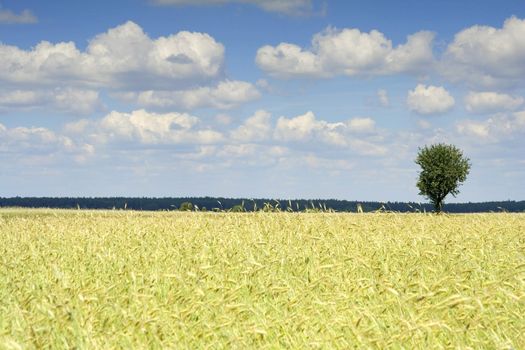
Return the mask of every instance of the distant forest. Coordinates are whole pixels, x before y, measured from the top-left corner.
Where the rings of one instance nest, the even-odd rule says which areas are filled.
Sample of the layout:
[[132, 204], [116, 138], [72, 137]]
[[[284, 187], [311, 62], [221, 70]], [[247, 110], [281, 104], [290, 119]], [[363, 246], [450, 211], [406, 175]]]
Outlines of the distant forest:
[[[298, 200], [249, 199], [237, 198], [193, 197], [181, 198], [142, 198], [108, 197], [93, 198], [87, 197], [14, 197], [10, 198], [0, 198], [0, 207], [49, 208], [102, 209], [158, 210], [180, 210], [182, 203], [191, 203], [195, 210], [204, 211], [248, 211], [261, 210], [274, 211], [278, 210], [285, 211], [326, 211], [331, 210], [339, 212], [356, 212], [359, 204], [364, 212], [376, 211], [415, 212], [430, 212], [434, 209], [431, 204], [410, 202], [377, 202], [353, 201], [329, 199]], [[500, 202], [454, 203], [445, 204], [444, 211], [452, 213], [501, 212], [525, 212], [525, 201], [498, 201]]]

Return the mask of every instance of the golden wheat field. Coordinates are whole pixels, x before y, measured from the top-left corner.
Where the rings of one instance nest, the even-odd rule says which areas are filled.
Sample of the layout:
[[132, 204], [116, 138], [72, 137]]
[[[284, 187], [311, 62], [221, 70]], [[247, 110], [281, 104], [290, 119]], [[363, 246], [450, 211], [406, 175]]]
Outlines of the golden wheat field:
[[459, 348], [464, 349], [525, 349], [525, 214], [472, 214], [468, 215], [308, 213], [221, 213], [35, 210], [3, 209], [0, 214], [0, 349], [75, 348], [79, 349], [148, 348], [200, 349], [352, 348], [403, 349]]

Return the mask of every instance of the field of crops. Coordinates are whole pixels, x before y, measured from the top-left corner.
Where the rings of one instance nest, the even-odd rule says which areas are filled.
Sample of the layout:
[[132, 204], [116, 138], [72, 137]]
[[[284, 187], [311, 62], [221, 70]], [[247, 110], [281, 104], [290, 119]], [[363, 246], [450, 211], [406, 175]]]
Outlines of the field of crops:
[[240, 348], [402, 348], [411, 349], [450, 348], [525, 349], [525, 214], [444, 215], [404, 214], [273, 213], [224, 213], [26, 210], [5, 209], [0, 211], [0, 349], [63, 348]]

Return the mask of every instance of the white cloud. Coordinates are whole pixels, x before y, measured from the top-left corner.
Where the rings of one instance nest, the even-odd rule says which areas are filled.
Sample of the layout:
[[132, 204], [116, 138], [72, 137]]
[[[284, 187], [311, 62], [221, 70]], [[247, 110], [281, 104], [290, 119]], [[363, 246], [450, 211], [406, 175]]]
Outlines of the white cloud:
[[268, 138], [271, 134], [272, 127], [271, 122], [271, 115], [267, 112], [263, 110], [257, 110], [254, 115], [250, 117], [241, 125], [236, 129], [231, 132], [231, 137], [235, 140], [246, 142], [251, 142], [262, 141]]
[[35, 91], [23, 90], [15, 90], [13, 91], [4, 91], [0, 93], [0, 106], [4, 107], [19, 106], [32, 106], [41, 103], [41, 95]]
[[4, 137], [2, 141], [7, 141], [7, 143], [18, 143], [21, 145], [28, 147], [32, 147], [36, 144], [45, 144], [54, 145], [59, 144], [66, 147], [70, 142], [70, 139], [58, 136], [52, 131], [46, 128], [36, 127], [26, 128], [28, 127], [17, 127], [9, 129], [2, 126], [1, 130]]
[[49, 84], [61, 84], [114, 87], [129, 89], [150, 87], [182, 86], [217, 77], [222, 71], [224, 56], [224, 47], [207, 34], [182, 31], [176, 34], [151, 40], [144, 32], [141, 27], [129, 21], [91, 39], [84, 53], [77, 49], [73, 42], [63, 42], [55, 44], [44, 41], [28, 51], [14, 46], [0, 44], [0, 80], [11, 83], [40, 85]]
[[277, 45], [266, 45], [257, 50], [256, 61], [258, 66], [272, 76], [280, 78], [308, 77], [315, 78], [326, 78], [343, 75], [350, 76], [367, 76], [406, 73], [429, 75], [435, 67], [444, 76], [454, 82], [464, 82], [473, 87], [494, 87], [522, 85], [525, 78], [525, 42], [525, 19], [511, 17], [506, 20], [501, 28], [477, 25], [458, 32], [438, 62], [434, 60], [432, 46], [434, 34], [423, 30], [407, 37], [406, 43], [396, 46], [382, 33], [376, 30], [368, 32], [348, 28], [340, 30], [329, 28], [313, 36], [311, 47], [302, 47], [292, 43], [283, 42]]
[[290, 15], [308, 15], [312, 13], [313, 9], [312, 0], [153, 0], [155, 4], [164, 5], [219, 5], [231, 3], [247, 4], [251, 4], [259, 7], [266, 11], [280, 13]]
[[426, 86], [422, 84], [418, 84], [414, 90], [409, 90], [407, 98], [407, 105], [410, 110], [418, 114], [424, 115], [441, 114], [445, 113], [454, 107], [455, 102], [454, 98], [449, 93], [449, 92], [442, 87], [438, 87], [430, 85]]
[[277, 122], [274, 133], [274, 138], [279, 141], [286, 142], [304, 143], [308, 144], [313, 141], [319, 141], [328, 145], [345, 148], [349, 148], [359, 154], [379, 156], [386, 154], [386, 149], [384, 146], [375, 144], [374, 140], [357, 137], [361, 134], [366, 133], [371, 133], [375, 131], [375, 122], [369, 118], [355, 118], [342, 122], [331, 123], [324, 120], [317, 120], [313, 112], [310, 111], [302, 115], [292, 118], [280, 117]]
[[384, 107], [388, 107], [390, 104], [390, 103], [387, 91], [384, 89], [380, 89], [377, 91], [377, 95], [379, 102], [379, 104]]
[[15, 109], [49, 108], [63, 112], [77, 114], [90, 114], [103, 105], [101, 104], [98, 91], [68, 88], [57, 88], [49, 90], [22, 90], [0, 91], [0, 109], [10, 110]]
[[5, 9], [1, 9], [1, 4], [0, 7], [0, 24], [31, 24], [39, 22], [37, 18], [30, 10], [24, 10], [19, 14], [14, 13], [10, 10]]
[[348, 29], [338, 30], [329, 28], [324, 31], [315, 35], [312, 40], [312, 47], [309, 51], [291, 43], [282, 43], [276, 46], [263, 46], [257, 51], [256, 62], [259, 67], [273, 76], [282, 78], [295, 77], [330, 77], [338, 75], [354, 76], [359, 75], [378, 75], [405, 72], [416, 73], [428, 68], [433, 62], [432, 43], [435, 34], [423, 31], [408, 36], [407, 42], [394, 48], [391, 41], [385, 37], [383, 33], [373, 29], [370, 33], [361, 32], [357, 29]]
[[24, 103], [8, 103], [9, 99], [26, 99], [26, 105], [33, 107], [41, 105], [75, 113], [90, 113], [98, 103], [98, 93], [93, 90], [109, 89], [109, 96], [149, 108], [187, 110], [204, 107], [222, 109], [229, 109], [259, 98], [261, 94], [255, 85], [248, 82], [224, 79], [224, 47], [207, 34], [183, 31], [176, 34], [152, 39], [135, 23], [129, 21], [92, 38], [84, 51], [79, 50], [73, 42], [52, 43], [44, 41], [28, 50], [0, 43], [0, 81], [6, 91], [3, 102], [13, 108], [24, 108]]
[[90, 114], [102, 105], [100, 100], [98, 91], [73, 89], [71, 88], [57, 90], [53, 97], [53, 103], [57, 109], [74, 113], [83, 114]]
[[307, 113], [290, 119], [285, 117], [281, 117], [278, 119], [275, 131], [275, 136], [277, 140], [292, 141], [300, 141], [311, 137], [314, 131], [322, 129], [322, 123], [316, 120], [315, 115], [310, 110]]
[[465, 98], [465, 107], [468, 112], [479, 114], [500, 112], [501, 111], [515, 110], [524, 103], [524, 98], [520, 97], [515, 97], [505, 94], [493, 92], [470, 92]]
[[174, 108], [187, 110], [196, 108], [209, 107], [221, 109], [230, 109], [258, 98], [262, 95], [253, 84], [242, 81], [235, 81], [225, 80], [212, 87], [205, 86], [193, 89], [176, 91], [158, 91], [152, 90], [122, 95], [129, 100], [135, 100], [138, 105], [146, 107], [167, 108]]
[[369, 118], [353, 118], [347, 121], [346, 122], [346, 126], [348, 130], [352, 132], [365, 133], [373, 132], [375, 129], [375, 122], [373, 119]]
[[464, 135], [478, 137], [483, 138], [487, 138], [489, 135], [489, 122], [485, 122], [469, 120], [464, 120], [456, 124], [456, 129], [459, 133]]
[[502, 113], [496, 114], [483, 121], [471, 120], [464, 120], [456, 123], [456, 131], [460, 134], [471, 138], [475, 142], [481, 143], [490, 142], [497, 142], [511, 138], [515, 135], [525, 132], [525, 111], [510, 113]]
[[443, 58], [442, 72], [453, 81], [465, 81], [475, 86], [489, 86], [520, 84], [525, 77], [525, 39], [525, 20], [514, 17], [505, 20], [502, 28], [476, 25], [468, 28], [456, 34], [453, 42], [448, 46]]
[[307, 153], [325, 159], [349, 159], [353, 162], [358, 158], [386, 156], [389, 142], [385, 140], [383, 131], [377, 129], [374, 120], [370, 118], [354, 118], [338, 122], [329, 122], [318, 118], [311, 112], [292, 118], [280, 117], [278, 122], [272, 122], [271, 114], [260, 109], [237, 125], [232, 123], [211, 128], [215, 123], [187, 113], [156, 113], [141, 109], [128, 112], [113, 111], [98, 119], [87, 118], [75, 120], [56, 129], [23, 127], [10, 129], [0, 125], [0, 154], [6, 162], [11, 157], [30, 154], [37, 154], [42, 164], [50, 164], [57, 161], [94, 162], [105, 165], [109, 162], [118, 162], [124, 166], [134, 164], [140, 160], [163, 159], [179, 166], [202, 169], [242, 167], [296, 166]]
[[301, 151], [322, 145], [321, 150], [350, 150], [359, 155], [369, 155], [380, 156], [386, 154], [387, 148], [383, 145], [384, 141], [372, 118], [355, 118], [340, 122], [333, 123], [317, 119], [311, 111], [293, 118], [280, 117], [275, 125], [271, 121], [271, 116], [267, 111], [259, 110], [236, 127], [232, 126], [221, 132], [208, 127], [198, 118], [186, 113], [154, 113], [143, 110], [137, 110], [127, 113], [114, 111], [99, 120], [82, 119], [66, 124], [63, 129], [63, 134], [75, 139], [84, 140], [90, 144], [110, 144], [128, 147], [130, 143], [148, 148], [152, 146], [169, 145], [198, 146], [213, 145], [232, 146], [230, 152], [247, 152], [255, 147], [288, 147], [291, 143], [295, 149]]
[[355, 118], [342, 122], [331, 123], [324, 120], [317, 120], [313, 112], [309, 111], [306, 114], [292, 118], [280, 117], [277, 122], [275, 133], [276, 139], [287, 141], [304, 141], [316, 136], [320, 136], [329, 143], [342, 144], [346, 144], [343, 133], [356, 133], [371, 132], [375, 130], [375, 121], [370, 118]]
[[330, 123], [324, 120], [317, 120], [312, 112], [293, 118], [281, 117], [275, 125], [271, 121], [271, 115], [267, 111], [259, 110], [245, 120], [237, 127], [231, 126], [222, 132], [212, 129], [198, 118], [186, 113], [166, 113], [162, 114], [154, 113], [143, 110], [138, 110], [128, 113], [114, 111], [99, 120], [82, 119], [66, 124], [63, 129], [64, 134], [84, 138], [91, 143], [122, 143], [135, 142], [145, 145], [167, 145], [184, 144], [191, 145], [224, 144], [238, 145], [259, 144], [269, 146], [283, 146], [291, 141], [300, 149], [302, 144], [310, 147], [310, 141], [320, 142], [330, 146], [355, 148], [367, 142], [371, 144], [381, 140], [375, 126], [375, 122], [369, 118], [355, 118], [337, 123]]
[[125, 113], [114, 111], [108, 114], [100, 120], [96, 121], [81, 120], [68, 124], [64, 128], [66, 132], [87, 135], [90, 140], [101, 143], [107, 143], [111, 142], [115, 143], [136, 142], [145, 145], [180, 144], [211, 144], [219, 142], [223, 140], [223, 135], [215, 130], [197, 127], [200, 121], [197, 117], [184, 113], [169, 113], [161, 114], [153, 113], [143, 110], [136, 110], [129, 113]]
[[281, 43], [276, 47], [268, 46], [264, 46], [257, 50], [256, 62], [259, 67], [273, 76], [278, 77], [317, 76], [325, 77], [330, 75], [326, 72], [323, 72], [314, 53], [302, 50], [299, 46], [293, 44]]
[[28, 158], [36, 161], [53, 161], [56, 155], [60, 154], [72, 157], [74, 161], [81, 163], [94, 154], [95, 150], [93, 145], [87, 143], [77, 142], [67, 136], [61, 135], [47, 128], [39, 127], [20, 127], [8, 128], [0, 123], [0, 154], [4, 157], [9, 157], [11, 162], [26, 161]]

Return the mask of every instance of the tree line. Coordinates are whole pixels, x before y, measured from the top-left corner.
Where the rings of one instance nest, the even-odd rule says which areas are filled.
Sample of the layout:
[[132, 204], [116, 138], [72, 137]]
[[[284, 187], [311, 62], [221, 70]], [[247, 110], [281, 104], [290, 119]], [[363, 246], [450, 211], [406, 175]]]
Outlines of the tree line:
[[[356, 212], [359, 204], [364, 212], [381, 211], [408, 212], [430, 212], [434, 210], [433, 203], [398, 202], [354, 201], [330, 199], [314, 199], [310, 200], [300, 199], [289, 200], [234, 198], [212, 197], [166, 197], [162, 198], [142, 197], [12, 197], [10, 198], [0, 198], [0, 207], [47, 208], [80, 209], [96, 209], [163, 210], [188, 210], [188, 205], [183, 203], [191, 203], [190, 210], [207, 211], [256, 211], [260, 210], [271, 211], [292, 211], [296, 212], [309, 211], [323, 211]], [[511, 212], [525, 212], [525, 201], [488, 201], [490, 202], [447, 203], [443, 205], [443, 211], [453, 213], [500, 212], [504, 211]]]
[[462, 151], [455, 146], [441, 143], [420, 147], [415, 163], [421, 167], [417, 184], [419, 194], [430, 200], [430, 204], [426, 203], [404, 202], [362, 202], [330, 199], [326, 200], [317, 199], [313, 200], [291, 200], [219, 198], [211, 197], [162, 198], [90, 197], [26, 197], [0, 198], [0, 207], [15, 207], [105, 209], [161, 210], [239, 212], [258, 211], [276, 211], [309, 212], [313, 211], [364, 212], [382, 211], [403, 212], [429, 212], [434, 211], [438, 214], [443, 211], [454, 213], [495, 212], [525, 212], [525, 201], [498, 201], [475, 203], [451, 203], [445, 204], [444, 200], [449, 194], [455, 197], [459, 192], [459, 188], [465, 181], [470, 171], [471, 166], [470, 159], [464, 156]]

